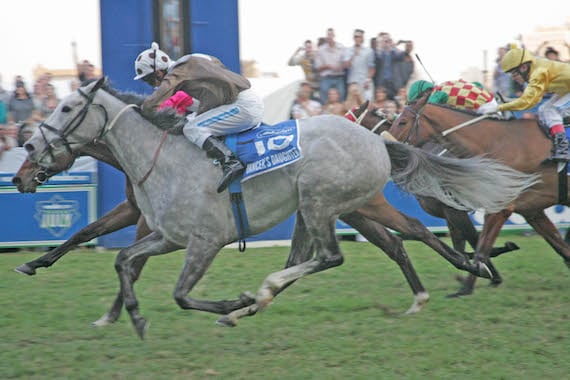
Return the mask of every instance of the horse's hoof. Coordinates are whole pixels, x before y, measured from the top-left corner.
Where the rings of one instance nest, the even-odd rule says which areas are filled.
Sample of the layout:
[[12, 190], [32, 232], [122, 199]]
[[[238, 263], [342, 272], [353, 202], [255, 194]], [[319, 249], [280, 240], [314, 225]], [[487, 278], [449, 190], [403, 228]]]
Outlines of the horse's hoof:
[[137, 334], [141, 340], [144, 340], [144, 337], [146, 333], [150, 326], [150, 323], [145, 320], [143, 317], [139, 318], [135, 324], [135, 327]]
[[92, 326], [95, 327], [101, 327], [108, 326], [112, 324], [116, 321], [116, 318], [111, 318], [108, 313], [106, 313], [99, 319], [91, 323]]
[[414, 303], [405, 313], [405, 315], [409, 315], [417, 313], [422, 310], [424, 306], [428, 303], [429, 299], [430, 298], [428, 293], [426, 292], [422, 292], [415, 295], [414, 299]]
[[237, 319], [235, 318], [233, 318], [228, 315], [224, 315], [216, 321], [216, 324], [221, 326], [228, 327], [236, 327], [237, 325]]
[[446, 298], [457, 298], [470, 295], [472, 294], [472, 291], [463, 289], [462, 289], [458, 291], [458, 292], [450, 294], [447, 295]]
[[34, 275], [36, 274], [36, 270], [28, 265], [27, 264], [23, 264], [14, 269], [16, 272], [30, 276]]
[[504, 247], [510, 251], [512, 251], [519, 250], [520, 248], [516, 243], [509, 241], [507, 241], [504, 246], [506, 246]]

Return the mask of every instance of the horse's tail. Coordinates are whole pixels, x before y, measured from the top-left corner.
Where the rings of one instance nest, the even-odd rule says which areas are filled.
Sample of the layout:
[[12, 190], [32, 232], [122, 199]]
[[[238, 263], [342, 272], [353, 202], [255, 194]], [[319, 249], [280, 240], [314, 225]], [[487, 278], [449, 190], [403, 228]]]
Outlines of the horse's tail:
[[539, 176], [534, 174], [530, 175], [518, 171], [491, 159], [477, 157], [462, 159], [438, 156], [421, 150], [421, 149], [397, 142], [384, 141], [392, 164], [391, 176], [394, 183], [405, 191], [416, 195], [433, 197], [454, 208], [465, 210], [473, 210], [481, 208], [490, 213], [499, 211], [505, 208], [524, 191], [540, 181]]

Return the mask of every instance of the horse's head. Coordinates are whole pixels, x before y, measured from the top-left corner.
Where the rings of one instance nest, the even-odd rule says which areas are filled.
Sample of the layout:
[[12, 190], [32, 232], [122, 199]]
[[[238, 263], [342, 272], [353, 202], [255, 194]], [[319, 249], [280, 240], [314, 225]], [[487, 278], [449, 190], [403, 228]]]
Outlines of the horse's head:
[[396, 120], [394, 120], [388, 130], [388, 132], [394, 136], [398, 141], [405, 142], [414, 145], [418, 145], [427, 139], [427, 136], [422, 135], [422, 131], [420, 131], [419, 120], [425, 106], [431, 93], [427, 92], [415, 100], [407, 104]]
[[106, 108], [96, 102], [97, 92], [107, 81], [104, 77], [79, 89], [62, 100], [53, 112], [39, 127], [25, 144], [24, 147], [28, 153], [28, 159], [33, 163], [48, 170], [54, 174], [70, 167], [73, 163], [77, 155], [75, 153], [78, 148], [103, 136], [108, 119]]
[[387, 130], [391, 122], [387, 119], [387, 115], [383, 113], [377, 109], [369, 109], [369, 101], [367, 101], [361, 105], [350, 110], [345, 114], [345, 117], [354, 122], [361, 125], [366, 128], [370, 130], [374, 133], [379, 134], [383, 131]]
[[35, 193], [38, 185], [44, 184], [52, 175], [57, 174], [53, 171], [42, 167], [37, 164], [33, 163], [26, 159], [20, 167], [18, 171], [12, 179], [12, 183], [16, 186], [19, 192], [24, 193]]

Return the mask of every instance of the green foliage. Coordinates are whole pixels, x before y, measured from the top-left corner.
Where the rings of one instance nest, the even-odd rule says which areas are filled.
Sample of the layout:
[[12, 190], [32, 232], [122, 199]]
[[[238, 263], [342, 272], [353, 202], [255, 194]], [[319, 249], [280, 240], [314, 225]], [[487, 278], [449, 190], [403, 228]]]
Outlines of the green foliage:
[[[430, 249], [417, 242], [406, 242], [406, 247], [431, 298], [425, 310], [413, 316], [401, 315], [412, 304], [412, 295], [397, 265], [368, 243], [342, 242], [346, 260], [343, 266], [302, 279], [278, 297], [266, 311], [251, 318], [245, 318], [233, 329], [215, 325], [217, 315], [179, 309], [172, 296], [184, 258], [184, 251], [151, 258], [136, 288], [142, 314], [152, 323], [144, 341], [139, 340], [125, 312], [116, 324], [103, 328], [93, 328], [89, 324], [106, 312], [118, 290], [118, 281], [113, 267], [115, 252], [97, 252], [91, 249], [76, 250], [49, 269], [40, 269], [35, 277], [26, 277], [11, 271], [15, 267], [38, 256], [37, 252], [0, 254], [2, 295], [0, 299], [0, 378], [59, 379], [418, 379], [563, 379], [570, 373], [567, 357], [570, 335], [568, 328], [570, 297], [567, 291], [570, 281], [568, 268], [540, 237], [508, 236], [522, 248], [494, 260], [505, 281], [499, 288], [489, 288], [485, 280], [479, 280], [474, 296], [457, 299], [445, 298], [459, 288], [453, 276], [461, 274]], [[195, 299], [230, 299], [247, 290], [255, 292], [267, 274], [283, 267], [289, 248], [249, 248], [242, 254], [233, 249], [223, 249], [206, 275], [190, 294]]]

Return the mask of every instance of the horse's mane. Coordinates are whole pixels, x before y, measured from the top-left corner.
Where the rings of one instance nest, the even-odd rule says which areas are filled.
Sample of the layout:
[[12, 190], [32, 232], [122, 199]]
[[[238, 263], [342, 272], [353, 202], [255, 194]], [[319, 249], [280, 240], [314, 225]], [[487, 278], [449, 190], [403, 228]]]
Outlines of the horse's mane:
[[[140, 108], [136, 110], [146, 119], [158, 128], [166, 131], [171, 134], [182, 134], [183, 124], [181, 121], [185, 118], [177, 113], [173, 108], [168, 108], [163, 109], [151, 114], [140, 112]], [[147, 97], [133, 92], [121, 92], [111, 87], [107, 80], [101, 88], [118, 99], [127, 104], [134, 104], [140, 107], [143, 103], [146, 98]]]

